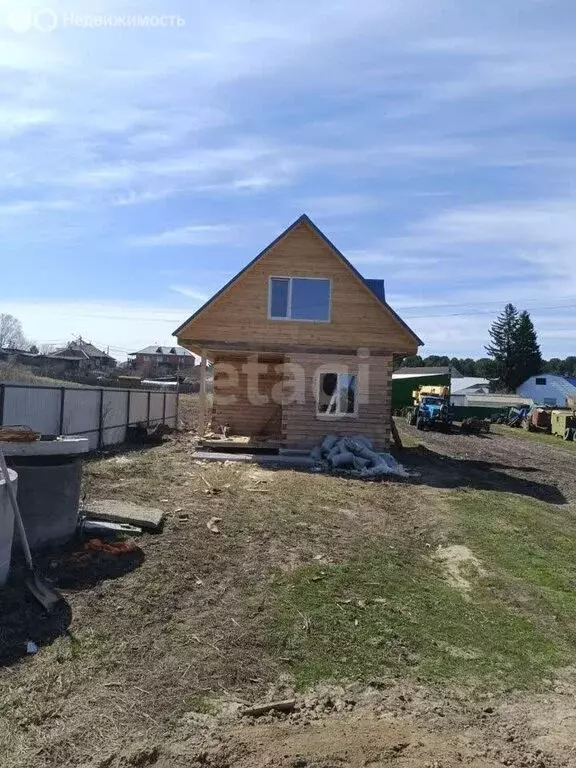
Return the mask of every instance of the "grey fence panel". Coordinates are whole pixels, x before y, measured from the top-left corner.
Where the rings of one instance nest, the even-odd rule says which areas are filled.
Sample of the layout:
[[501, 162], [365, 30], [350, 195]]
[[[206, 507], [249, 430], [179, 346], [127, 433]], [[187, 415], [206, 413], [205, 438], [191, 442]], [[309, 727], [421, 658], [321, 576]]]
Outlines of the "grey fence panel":
[[172, 427], [176, 427], [177, 405], [178, 399], [178, 395], [174, 393], [167, 393], [166, 396], [165, 421], [167, 425]]
[[80, 434], [88, 438], [90, 442], [90, 450], [97, 450], [100, 446], [99, 441], [100, 407], [101, 394], [99, 390], [75, 389], [67, 389], [65, 396], [62, 429], [62, 434]]
[[88, 438], [91, 451], [107, 446], [119, 444], [126, 441], [127, 425], [144, 424], [157, 425], [163, 423], [175, 428], [178, 403], [178, 394], [127, 389], [52, 387], [8, 383], [0, 385], [0, 426], [26, 425], [45, 435], [82, 435]]
[[129, 414], [129, 425], [135, 425], [141, 423], [147, 423], [148, 417], [148, 399], [149, 393], [140, 391], [132, 391], [131, 394]]
[[124, 442], [126, 438], [126, 431], [128, 419], [128, 409], [129, 391], [124, 392], [112, 390], [103, 390], [102, 413], [102, 425], [103, 429], [102, 438], [103, 445], [115, 445]]
[[56, 389], [44, 389], [12, 387], [6, 386], [4, 389], [2, 425], [7, 426], [24, 425], [44, 434], [60, 434], [60, 391]]
[[152, 392], [150, 400], [150, 424], [155, 425], [163, 423], [164, 413], [164, 399], [165, 393], [161, 392]]

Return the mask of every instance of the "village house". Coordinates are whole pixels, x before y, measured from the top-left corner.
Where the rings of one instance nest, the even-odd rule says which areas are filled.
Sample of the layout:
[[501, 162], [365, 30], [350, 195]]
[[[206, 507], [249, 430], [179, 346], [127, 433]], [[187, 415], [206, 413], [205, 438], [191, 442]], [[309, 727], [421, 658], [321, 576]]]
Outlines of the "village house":
[[[394, 355], [414, 355], [422, 342], [386, 302], [383, 280], [366, 280], [306, 215], [301, 216], [224, 287], [175, 331], [180, 345], [201, 356], [200, 434], [204, 433], [209, 422], [213, 431], [227, 426], [231, 434], [247, 436], [254, 442], [265, 438], [281, 447], [308, 448], [318, 443], [325, 433], [344, 435], [366, 434], [381, 448], [388, 444], [391, 426], [391, 381]], [[213, 401], [209, 411], [205, 394], [205, 374], [208, 360], [214, 365]]]
[[91, 343], [84, 341], [80, 336], [77, 340], [70, 342], [67, 346], [47, 355], [56, 365], [56, 361], [60, 361], [68, 372], [90, 372], [97, 371], [101, 372], [116, 369], [116, 360], [107, 353], [99, 349]]
[[184, 378], [190, 375], [196, 364], [196, 357], [188, 350], [179, 346], [172, 347], [151, 345], [139, 351], [129, 354], [130, 366], [138, 375], [153, 378], [171, 376], [178, 378]]

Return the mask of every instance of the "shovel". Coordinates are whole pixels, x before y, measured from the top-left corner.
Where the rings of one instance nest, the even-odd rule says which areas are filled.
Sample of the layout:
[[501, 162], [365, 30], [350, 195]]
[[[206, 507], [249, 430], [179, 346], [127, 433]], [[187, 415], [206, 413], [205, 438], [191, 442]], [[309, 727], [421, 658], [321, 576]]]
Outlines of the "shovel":
[[0, 446], [0, 469], [6, 481], [7, 490], [10, 499], [18, 529], [23, 552], [30, 572], [28, 576], [25, 580], [25, 585], [36, 600], [40, 603], [47, 613], [51, 613], [54, 609], [63, 599], [62, 595], [44, 580], [35, 572], [31, 554], [25, 530], [14, 490], [11, 484], [4, 455]]

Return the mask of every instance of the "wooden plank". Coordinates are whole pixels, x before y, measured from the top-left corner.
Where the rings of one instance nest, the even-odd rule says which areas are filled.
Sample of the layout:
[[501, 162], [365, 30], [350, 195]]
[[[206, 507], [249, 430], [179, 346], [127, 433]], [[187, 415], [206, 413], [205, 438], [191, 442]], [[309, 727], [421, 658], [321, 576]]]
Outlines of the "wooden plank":
[[203, 348], [201, 359], [200, 384], [199, 399], [199, 410], [198, 433], [202, 437], [206, 428], [206, 381], [207, 361], [206, 350]]
[[391, 418], [390, 423], [392, 436], [395, 444], [398, 449], [402, 451], [403, 449], [403, 444], [394, 420], [395, 419]]
[[[324, 347], [305, 345], [268, 344], [228, 340], [204, 339], [199, 339], [192, 341], [181, 340], [182, 344], [186, 341], [189, 348], [200, 355], [202, 347], [206, 349], [208, 357], [211, 361], [227, 352], [249, 352], [253, 354], [274, 354], [278, 353], [287, 354], [297, 353], [310, 354], [357, 355], [359, 347]], [[395, 354], [394, 350], [382, 347], [367, 348], [371, 356], [387, 356]]]

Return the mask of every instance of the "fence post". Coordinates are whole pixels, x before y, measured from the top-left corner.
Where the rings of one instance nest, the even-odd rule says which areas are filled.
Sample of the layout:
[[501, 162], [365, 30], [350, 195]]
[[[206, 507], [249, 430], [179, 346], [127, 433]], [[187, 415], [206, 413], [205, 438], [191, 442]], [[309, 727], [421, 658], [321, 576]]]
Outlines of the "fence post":
[[102, 450], [103, 444], [103, 408], [104, 392], [104, 388], [100, 389], [99, 412], [99, 417], [98, 440], [98, 451]]
[[4, 413], [5, 393], [5, 384], [0, 384], [0, 427], [4, 425]]
[[167, 394], [164, 390], [163, 397], [163, 407], [162, 424], [165, 425], [166, 421], [166, 398]]
[[147, 426], [150, 426], [150, 420], [151, 400], [151, 392], [149, 389], [148, 393], [147, 404]]
[[65, 400], [66, 388], [62, 387], [60, 391], [60, 405], [59, 426], [59, 430], [58, 434], [63, 436], [64, 424], [64, 412]]

